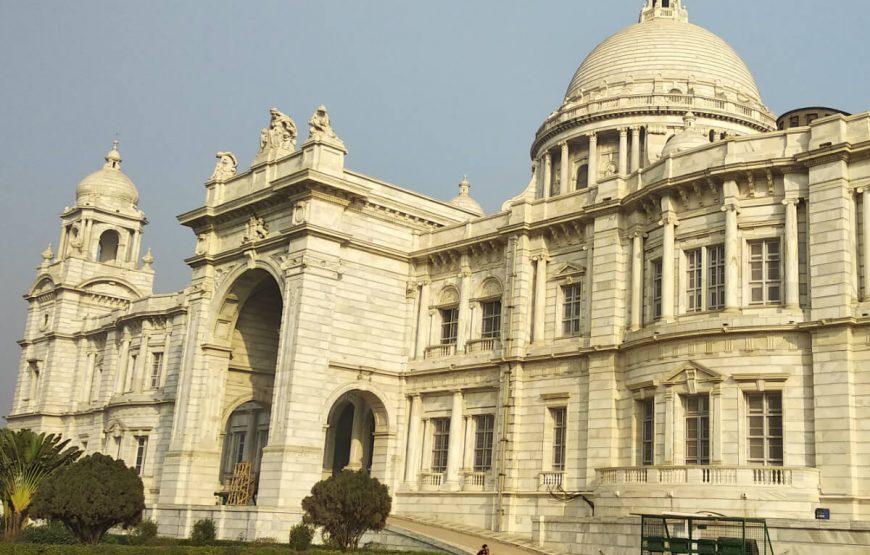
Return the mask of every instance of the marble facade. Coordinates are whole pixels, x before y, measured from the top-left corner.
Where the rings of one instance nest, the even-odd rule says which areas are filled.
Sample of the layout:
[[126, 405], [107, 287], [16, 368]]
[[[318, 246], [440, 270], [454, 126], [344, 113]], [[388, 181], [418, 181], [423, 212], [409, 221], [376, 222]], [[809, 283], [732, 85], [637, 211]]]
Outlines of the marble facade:
[[[223, 537], [283, 537], [300, 515], [300, 501], [316, 481], [342, 468], [365, 468], [390, 486], [397, 514], [432, 516], [527, 536], [563, 552], [636, 553], [635, 513], [702, 512], [769, 518], [775, 541], [799, 554], [824, 541], [832, 554], [870, 545], [870, 259], [870, 114], [835, 115], [779, 131], [747, 68], [724, 41], [691, 23], [681, 1], [646, 0], [639, 22], [604, 41], [577, 70], [562, 104], [534, 135], [529, 186], [494, 214], [484, 215], [464, 179], [456, 199], [444, 203], [345, 168], [346, 149], [321, 106], [309, 121], [309, 137], [297, 148], [297, 124], [274, 108], [251, 168], [241, 171], [232, 152], [220, 152], [203, 206], [178, 217], [196, 236], [191, 282], [182, 292], [154, 295], [150, 253], [140, 257], [142, 225], [136, 189], [121, 171], [118, 148], [107, 154], [105, 167], [78, 184], [76, 205], [63, 211], [59, 249], [45, 252], [31, 291], [11, 425], [62, 433], [90, 452], [107, 452], [140, 469], [151, 513], [165, 533], [186, 534], [196, 518], [214, 517]], [[217, 506], [215, 493], [239, 460], [252, 460], [259, 486], [256, 506]], [[831, 520], [821, 524], [812, 517], [817, 507], [830, 508]], [[688, 68], [681, 51], [706, 51]]]

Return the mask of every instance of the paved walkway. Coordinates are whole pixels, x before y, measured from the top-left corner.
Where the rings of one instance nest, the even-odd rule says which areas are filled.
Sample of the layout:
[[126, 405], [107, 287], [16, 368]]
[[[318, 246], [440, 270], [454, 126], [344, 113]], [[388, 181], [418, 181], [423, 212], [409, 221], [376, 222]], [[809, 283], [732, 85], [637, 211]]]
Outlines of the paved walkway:
[[489, 547], [491, 555], [556, 555], [556, 552], [536, 547], [529, 542], [497, 533], [471, 528], [467, 526], [455, 526], [451, 523], [445, 523], [411, 517], [394, 515], [389, 517], [388, 523], [397, 528], [401, 528], [457, 547], [470, 554], [475, 554], [485, 542]]

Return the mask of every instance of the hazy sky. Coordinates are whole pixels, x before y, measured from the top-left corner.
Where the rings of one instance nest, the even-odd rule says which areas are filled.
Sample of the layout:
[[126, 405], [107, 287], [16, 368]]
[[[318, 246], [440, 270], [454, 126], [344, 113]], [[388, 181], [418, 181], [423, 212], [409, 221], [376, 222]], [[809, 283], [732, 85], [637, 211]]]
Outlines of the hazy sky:
[[[529, 178], [529, 149], [535, 130], [560, 103], [571, 76], [589, 51], [606, 36], [636, 21], [643, 0], [499, 0], [185, 1], [0, 1], [0, 253], [0, 415], [10, 410], [26, 307], [21, 295], [29, 289], [45, 245], [58, 242], [60, 211], [73, 203], [77, 181], [99, 168], [114, 136], [120, 137], [124, 169], [140, 189], [140, 207], [149, 218], [142, 246], [154, 248], [157, 292], [181, 289], [190, 275], [182, 259], [193, 254], [194, 236], [176, 223], [175, 216], [204, 202], [203, 182], [213, 170], [215, 151], [233, 150], [243, 171], [254, 156], [271, 105], [293, 116], [305, 137], [305, 122], [320, 103], [327, 105], [334, 127], [349, 149], [347, 167], [441, 199], [453, 198], [463, 174], [468, 174], [474, 196], [489, 213], [523, 189]], [[747, 62], [769, 107], [776, 113], [807, 105], [827, 105], [855, 113], [870, 109], [870, 63], [867, 58], [868, 0], [842, 0], [822, 3], [815, 0], [696, 0], [688, 4], [691, 21], [713, 31], [730, 43]]]

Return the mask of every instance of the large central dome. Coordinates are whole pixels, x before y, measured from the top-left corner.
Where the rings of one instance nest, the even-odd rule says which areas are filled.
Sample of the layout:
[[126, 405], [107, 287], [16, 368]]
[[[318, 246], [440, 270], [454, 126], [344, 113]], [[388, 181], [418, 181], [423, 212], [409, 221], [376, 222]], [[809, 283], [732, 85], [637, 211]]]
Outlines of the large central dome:
[[720, 87], [723, 91], [728, 89], [757, 101], [761, 98], [756, 84], [748, 68], [735, 51], [722, 39], [703, 28], [675, 18], [651, 17], [646, 20], [619, 31], [604, 41], [591, 52], [574, 75], [566, 94], [566, 99], [581, 97], [585, 92], [615, 85], [658, 79], [663, 82], [674, 81], [681, 83], [696, 82]]

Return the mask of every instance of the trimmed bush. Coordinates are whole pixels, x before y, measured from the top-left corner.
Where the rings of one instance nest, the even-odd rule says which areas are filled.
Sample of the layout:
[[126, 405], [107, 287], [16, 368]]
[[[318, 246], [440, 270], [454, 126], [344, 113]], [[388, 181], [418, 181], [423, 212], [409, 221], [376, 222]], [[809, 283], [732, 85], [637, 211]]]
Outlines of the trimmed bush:
[[134, 545], [143, 545], [151, 543], [157, 538], [158, 532], [158, 524], [152, 520], [148, 519], [142, 521], [136, 525], [129, 537], [129, 542]]
[[304, 512], [303, 523], [322, 527], [324, 538], [329, 544], [342, 550], [357, 549], [361, 537], [367, 530], [383, 530], [391, 508], [391, 497], [386, 486], [370, 476], [364, 471], [353, 471], [345, 470], [312, 486], [311, 495], [303, 498], [302, 505]]
[[31, 526], [24, 528], [20, 533], [16, 541], [20, 543], [68, 545], [79, 543], [75, 536], [64, 524], [57, 522], [52, 522], [45, 525]]
[[142, 482], [136, 472], [122, 461], [98, 453], [83, 458], [57, 472], [44, 481], [34, 498], [31, 509], [36, 517], [63, 522], [82, 543], [94, 544], [99, 543], [110, 528], [119, 525], [129, 527], [139, 523], [144, 506], [144, 490]]
[[191, 531], [190, 540], [195, 544], [202, 545], [214, 541], [216, 536], [215, 522], [210, 519], [202, 519], [195, 522]]
[[298, 552], [306, 551], [310, 548], [315, 533], [314, 528], [304, 523], [299, 523], [291, 528], [289, 536], [289, 545], [291, 549]]

